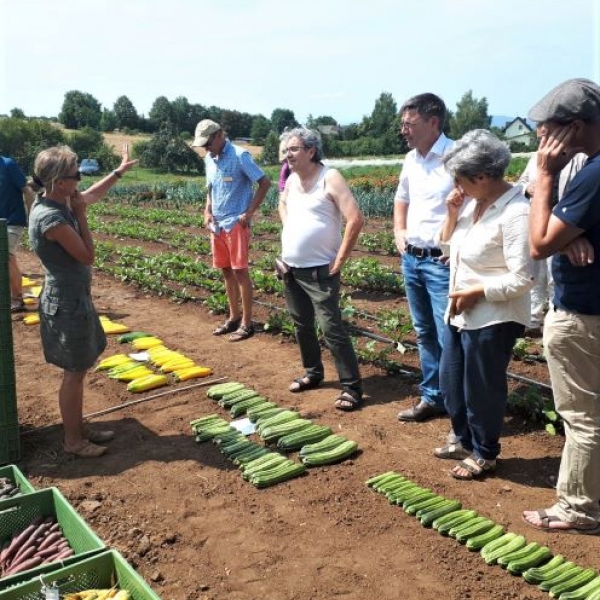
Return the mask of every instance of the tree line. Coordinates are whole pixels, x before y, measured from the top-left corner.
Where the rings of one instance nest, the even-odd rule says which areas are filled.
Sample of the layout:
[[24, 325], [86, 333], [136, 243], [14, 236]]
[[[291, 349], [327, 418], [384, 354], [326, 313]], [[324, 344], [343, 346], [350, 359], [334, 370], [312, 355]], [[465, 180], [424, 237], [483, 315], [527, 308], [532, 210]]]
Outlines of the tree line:
[[[275, 108], [269, 117], [218, 107], [191, 103], [182, 95], [170, 101], [165, 95], [155, 99], [147, 116], [140, 114], [127, 96], [119, 96], [111, 109], [105, 107], [91, 94], [74, 90], [66, 93], [57, 121], [73, 132], [67, 134], [49, 124], [47, 119], [30, 119], [18, 108], [12, 109], [10, 118], [0, 119], [0, 152], [14, 157], [27, 169], [37, 148], [58, 143], [69, 143], [81, 157], [96, 157], [105, 169], [111, 168], [117, 159], [112, 151], [103, 143], [102, 133], [118, 130], [128, 134], [145, 133], [151, 136], [148, 140], [135, 143], [134, 154], [144, 166], [171, 172], [203, 173], [203, 163], [189, 145], [197, 123], [206, 118], [219, 122], [232, 140], [242, 138], [263, 147], [262, 163], [277, 164], [279, 139], [282, 132], [299, 125], [293, 111], [285, 108]], [[321, 131], [326, 157], [376, 156], [396, 155], [409, 151], [400, 133], [399, 108], [391, 93], [382, 92], [375, 102], [373, 109], [358, 123], [342, 126], [331, 115], [308, 116], [305, 126]], [[457, 104], [455, 111], [450, 111], [443, 131], [453, 139], [458, 139], [467, 131], [476, 128], [490, 129], [491, 120], [486, 97], [477, 99], [469, 89]], [[495, 133], [502, 138], [502, 130], [495, 129]]]

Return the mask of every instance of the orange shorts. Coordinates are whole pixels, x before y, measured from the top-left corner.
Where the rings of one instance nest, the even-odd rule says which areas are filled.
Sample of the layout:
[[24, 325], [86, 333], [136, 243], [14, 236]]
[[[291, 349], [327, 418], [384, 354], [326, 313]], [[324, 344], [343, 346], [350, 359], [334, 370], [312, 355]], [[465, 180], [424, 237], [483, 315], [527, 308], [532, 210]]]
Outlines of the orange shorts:
[[238, 222], [230, 232], [221, 229], [218, 235], [211, 234], [211, 242], [213, 257], [213, 267], [221, 269], [228, 268], [232, 268], [237, 270], [248, 268], [248, 262], [249, 246], [251, 230], [250, 227], [244, 227]]

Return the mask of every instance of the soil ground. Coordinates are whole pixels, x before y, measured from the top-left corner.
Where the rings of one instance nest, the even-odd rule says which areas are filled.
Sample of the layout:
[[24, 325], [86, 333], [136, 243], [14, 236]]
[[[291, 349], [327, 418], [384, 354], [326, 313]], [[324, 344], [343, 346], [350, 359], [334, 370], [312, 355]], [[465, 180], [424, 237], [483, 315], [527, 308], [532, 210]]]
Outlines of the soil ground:
[[[309, 417], [359, 442], [361, 454], [339, 465], [314, 469], [301, 478], [262, 491], [243, 481], [238, 470], [211, 443], [195, 444], [188, 421], [219, 410], [201, 388], [175, 393], [94, 419], [95, 425], [116, 430], [108, 454], [98, 459], [74, 459], [62, 452], [57, 396], [62, 374], [43, 360], [37, 327], [27, 327], [15, 316], [13, 329], [23, 456], [19, 465], [36, 487], [58, 486], [107, 545], [120, 550], [164, 599], [241, 600], [364, 599], [449, 600], [544, 599], [548, 595], [498, 567], [487, 567], [479, 555], [429, 529], [363, 485], [368, 477], [392, 469], [501, 523], [508, 529], [542, 543], [580, 565], [600, 568], [596, 538], [533, 531], [520, 520], [522, 509], [547, 507], [552, 503], [563, 438], [551, 437], [516, 418], [506, 418], [498, 475], [481, 482], [457, 482], [447, 474], [452, 463], [433, 458], [432, 448], [443, 443], [450, 422], [444, 418], [420, 424], [399, 423], [395, 415], [417, 401], [418, 386], [400, 377], [387, 375], [372, 366], [363, 366], [366, 401], [363, 410], [344, 414], [332, 408], [337, 389], [334, 368], [326, 352], [326, 385], [298, 395], [287, 392], [289, 382], [301, 372], [297, 345], [263, 333], [236, 345], [210, 334], [220, 320], [195, 303], [177, 304], [142, 292], [95, 272], [93, 290], [98, 311], [137, 329], [157, 334], [168, 345], [213, 368], [215, 376], [243, 382], [283, 406], [296, 408]], [[118, 406], [137, 397], [127, 393], [123, 384], [91, 372], [85, 383], [85, 413]], [[27, 276], [39, 277], [42, 271], [34, 256], [23, 250], [18, 258]], [[123, 350], [112, 337], [106, 355]]]

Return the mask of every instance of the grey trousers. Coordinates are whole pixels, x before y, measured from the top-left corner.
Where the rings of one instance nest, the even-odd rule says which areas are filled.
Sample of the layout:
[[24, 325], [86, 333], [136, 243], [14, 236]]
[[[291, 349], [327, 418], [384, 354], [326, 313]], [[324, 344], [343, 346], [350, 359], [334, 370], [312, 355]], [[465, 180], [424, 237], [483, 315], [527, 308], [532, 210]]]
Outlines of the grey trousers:
[[320, 344], [317, 336], [316, 321], [322, 330], [325, 342], [333, 357], [342, 388], [357, 396], [362, 398], [362, 384], [356, 355], [350, 337], [343, 324], [339, 303], [340, 287], [340, 278], [339, 273], [332, 276], [329, 272], [329, 264], [320, 267], [304, 268], [292, 268], [290, 274], [285, 277], [284, 292], [289, 312], [294, 323], [296, 336], [300, 349], [302, 362], [308, 376], [321, 380], [324, 375]]

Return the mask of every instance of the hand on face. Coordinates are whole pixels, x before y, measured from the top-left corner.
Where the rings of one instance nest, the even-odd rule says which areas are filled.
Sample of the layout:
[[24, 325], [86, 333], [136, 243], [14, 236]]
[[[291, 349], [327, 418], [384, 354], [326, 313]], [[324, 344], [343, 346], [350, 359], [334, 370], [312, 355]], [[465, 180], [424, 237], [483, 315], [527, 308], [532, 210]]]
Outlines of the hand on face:
[[544, 124], [538, 128], [538, 134], [540, 142], [537, 154], [537, 166], [539, 171], [543, 171], [549, 173], [556, 173], [560, 172], [578, 151], [573, 145], [575, 134], [574, 123], [564, 125], [560, 125]]

